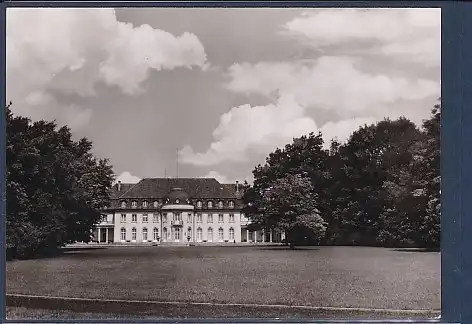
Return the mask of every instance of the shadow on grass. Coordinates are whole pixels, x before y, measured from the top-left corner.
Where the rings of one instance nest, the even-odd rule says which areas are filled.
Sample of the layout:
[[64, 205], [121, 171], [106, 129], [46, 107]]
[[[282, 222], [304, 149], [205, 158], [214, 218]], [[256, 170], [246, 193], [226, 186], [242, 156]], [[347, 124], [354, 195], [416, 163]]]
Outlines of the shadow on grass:
[[84, 255], [83, 251], [102, 250], [107, 248], [103, 247], [73, 247], [75, 248], [67, 247], [69, 248], [64, 247], [64, 248], [53, 249], [48, 251], [45, 251], [41, 253], [24, 256], [16, 256], [11, 254], [7, 256], [6, 260], [9, 261], [32, 260], [47, 259], [64, 257], [68, 257], [74, 255]]
[[440, 252], [440, 248], [396, 248], [392, 250], [398, 252], [423, 253]]

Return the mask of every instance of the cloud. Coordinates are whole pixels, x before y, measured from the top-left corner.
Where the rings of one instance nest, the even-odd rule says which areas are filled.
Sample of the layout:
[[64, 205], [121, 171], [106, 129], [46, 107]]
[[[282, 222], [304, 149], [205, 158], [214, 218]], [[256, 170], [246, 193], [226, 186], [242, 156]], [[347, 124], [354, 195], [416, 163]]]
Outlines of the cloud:
[[304, 116], [304, 108], [296, 103], [290, 95], [281, 95], [277, 103], [264, 106], [257, 106], [243, 105], [232, 109], [220, 117], [220, 123], [213, 133], [214, 140], [207, 151], [203, 153], [194, 152], [190, 146], [186, 146], [179, 153], [182, 163], [204, 166], [218, 164], [224, 161], [241, 162], [247, 162], [251, 153], [268, 153], [278, 145], [283, 145], [295, 137], [317, 130], [315, 122], [310, 118]]
[[138, 177], [131, 175], [131, 173], [126, 171], [122, 173], [116, 178], [115, 182], [120, 181], [123, 183], [129, 183], [133, 184], [138, 183], [141, 179]]
[[390, 104], [398, 100], [418, 100], [433, 96], [438, 96], [440, 87], [438, 82], [425, 79], [409, 79], [404, 77], [381, 74], [372, 74], [361, 71], [356, 65], [358, 59], [349, 57], [323, 56], [310, 63], [302, 62], [260, 62], [256, 64], [243, 63], [231, 66], [228, 71], [228, 76], [230, 80], [224, 87], [234, 92], [246, 94], [257, 93], [268, 96], [282, 92], [292, 94], [298, 103], [304, 106], [341, 111], [367, 111], [375, 109], [380, 105]]
[[325, 143], [325, 148], [329, 147], [331, 139], [336, 139], [340, 142], [343, 143], [347, 141], [352, 133], [364, 125], [370, 125], [378, 121], [376, 118], [370, 117], [364, 118], [356, 118], [343, 120], [336, 122], [330, 121], [323, 125], [323, 127], [319, 130], [322, 132]]
[[405, 61], [411, 61], [428, 66], [439, 66], [441, 49], [441, 10], [437, 8], [377, 9], [322, 9], [315, 12], [307, 13], [288, 22], [282, 27], [286, 33], [302, 40], [306, 43], [318, 49], [348, 44], [354, 45], [360, 42], [364, 43], [362, 52], [387, 56]]
[[[155, 29], [148, 25], [135, 26], [117, 20], [114, 9], [100, 8], [93, 9], [23, 8], [9, 8], [7, 12], [7, 98], [15, 103], [14, 108], [21, 107], [23, 113], [41, 119], [43, 108], [47, 104], [58, 113], [63, 107], [62, 103], [50, 98], [56, 91], [83, 96], [96, 95], [95, 85], [99, 83], [118, 87], [122, 92], [130, 95], [137, 94], [145, 90], [142, 85], [148, 77], [150, 71], [169, 70], [180, 67], [190, 68], [195, 67], [208, 68], [204, 47], [195, 35], [188, 33], [176, 36], [162, 30]], [[75, 111], [82, 109], [76, 105]]]

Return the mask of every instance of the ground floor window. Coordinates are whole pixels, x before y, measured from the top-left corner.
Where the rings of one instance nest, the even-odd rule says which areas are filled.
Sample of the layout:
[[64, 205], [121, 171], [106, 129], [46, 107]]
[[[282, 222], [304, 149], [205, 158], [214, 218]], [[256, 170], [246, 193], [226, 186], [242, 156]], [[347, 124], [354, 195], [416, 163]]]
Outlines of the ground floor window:
[[224, 240], [224, 232], [223, 228], [219, 228], [218, 235], [220, 243], [221, 242]]
[[153, 240], [157, 241], [158, 235], [159, 237], [158, 233], [158, 230], [159, 229], [155, 228], [153, 230]]
[[229, 230], [229, 239], [230, 241], [234, 241], [234, 230], [235, 229], [231, 228]]
[[202, 230], [203, 229], [199, 228], [197, 230], [197, 239], [198, 241], [202, 241]]
[[148, 240], [148, 232], [147, 228], [143, 228], [143, 240], [146, 241]]
[[124, 241], [126, 240], [126, 230], [125, 228], [121, 228], [121, 240]]
[[136, 241], [137, 232], [136, 228], [132, 228], [132, 240], [135, 241]]
[[208, 234], [207, 232], [208, 237], [208, 239], [207, 237], [208, 242], [212, 242], [213, 240], [213, 230], [210, 226], [210, 228], [208, 228]]
[[176, 227], [174, 230], [174, 238], [177, 242], [178, 241], [181, 239], [181, 231], [180, 227]]
[[167, 239], [168, 233], [167, 228], [164, 228], [163, 231], [163, 240], [166, 241]]

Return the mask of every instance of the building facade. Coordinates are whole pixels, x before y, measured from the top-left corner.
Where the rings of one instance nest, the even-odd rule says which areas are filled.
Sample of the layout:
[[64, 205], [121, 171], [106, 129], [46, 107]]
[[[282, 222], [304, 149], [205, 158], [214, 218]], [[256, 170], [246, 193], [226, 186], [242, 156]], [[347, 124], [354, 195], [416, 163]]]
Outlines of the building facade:
[[237, 182], [233, 184], [222, 184], [212, 178], [146, 178], [135, 184], [127, 184], [119, 182], [113, 186], [110, 204], [103, 212], [106, 216], [96, 228], [94, 232], [95, 241], [99, 243], [138, 244], [164, 243], [169, 244], [237, 243], [244, 242], [250, 243], [261, 242], [280, 242], [282, 238], [281, 234], [274, 231], [265, 230], [253, 231], [249, 230], [248, 226], [250, 222], [241, 212], [242, 204], [241, 200], [242, 194], [241, 187]]

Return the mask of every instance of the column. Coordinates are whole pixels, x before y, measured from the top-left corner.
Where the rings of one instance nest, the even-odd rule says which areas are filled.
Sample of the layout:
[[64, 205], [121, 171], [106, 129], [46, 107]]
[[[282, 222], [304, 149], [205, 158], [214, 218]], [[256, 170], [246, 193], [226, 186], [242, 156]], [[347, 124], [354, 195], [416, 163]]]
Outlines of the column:
[[104, 229], [106, 230], [106, 243], [110, 242], [109, 241], [109, 235], [108, 237], [109, 233], [109, 228]]
[[100, 227], [96, 228], [98, 229], [98, 240], [97, 240], [99, 244], [101, 240], [101, 228]]
[[265, 243], [266, 240], [265, 229], [262, 229], [262, 243]]
[[273, 241], [273, 237], [272, 236], [273, 232], [274, 231], [270, 230], [269, 235], [269, 242], [272, 243]]
[[250, 238], [249, 235], [249, 231], [250, 230], [246, 229], [246, 238], [247, 238], [246, 242], [249, 243], [250, 242], [249, 239]]

